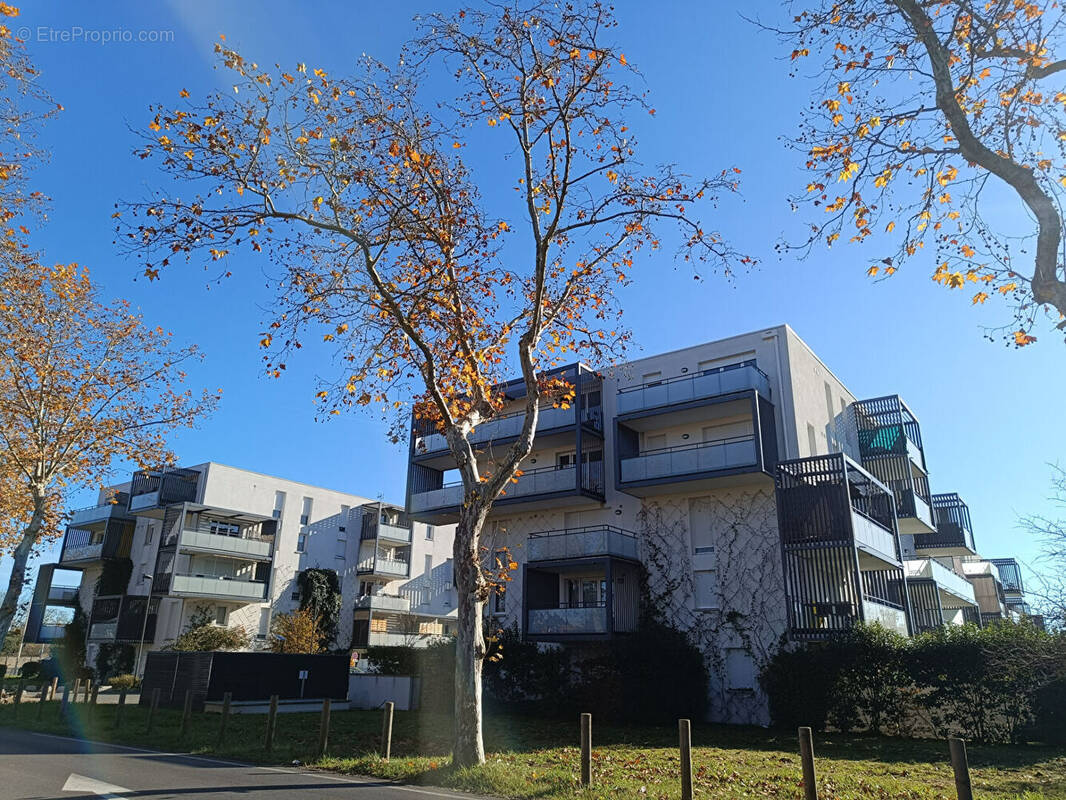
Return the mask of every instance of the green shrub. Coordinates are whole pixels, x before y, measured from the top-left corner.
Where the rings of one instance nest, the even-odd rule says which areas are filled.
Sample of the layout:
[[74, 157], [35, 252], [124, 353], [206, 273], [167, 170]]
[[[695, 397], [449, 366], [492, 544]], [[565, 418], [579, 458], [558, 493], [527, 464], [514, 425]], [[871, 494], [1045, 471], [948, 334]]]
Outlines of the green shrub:
[[20, 673], [23, 678], [30, 680], [38, 678], [41, 674], [42, 670], [42, 663], [39, 661], [28, 661], [21, 664]]
[[140, 685], [140, 681], [133, 674], [120, 674], [112, 677], [109, 682], [112, 688], [118, 690], [129, 690], [135, 688]]
[[223, 627], [214, 624], [213, 617], [209, 609], [201, 607], [192, 615], [185, 630], [167, 649], [175, 651], [195, 651], [200, 652], [241, 650], [249, 645], [252, 636], [242, 627]]
[[1028, 734], [1049, 741], [1062, 734], [1061, 719], [1066, 713], [1066, 688], [1055, 688], [1066, 679], [1066, 634], [1049, 635], [1028, 624], [999, 624], [980, 629], [974, 626], [946, 626], [909, 639], [875, 626], [859, 626], [824, 641], [779, 648], [760, 676], [774, 724], [791, 729], [799, 725], [890, 734], [912, 733], [910, 725], [925, 724], [925, 731], [939, 737], [953, 735], [984, 742], [1013, 742]]

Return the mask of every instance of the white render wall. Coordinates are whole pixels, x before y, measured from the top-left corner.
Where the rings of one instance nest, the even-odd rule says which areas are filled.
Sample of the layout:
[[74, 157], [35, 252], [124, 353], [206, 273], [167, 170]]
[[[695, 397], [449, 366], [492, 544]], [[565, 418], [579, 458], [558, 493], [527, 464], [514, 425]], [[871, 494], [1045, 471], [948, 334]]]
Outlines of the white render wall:
[[[341, 581], [342, 606], [337, 645], [349, 646], [355, 602], [359, 595], [361, 579], [357, 571], [363, 505], [378, 502], [362, 496], [314, 486], [212, 462], [189, 467], [200, 472], [196, 502], [206, 506], [270, 517], [275, 509], [276, 492], [285, 492], [285, 503], [277, 527], [267, 602], [247, 603], [225, 599], [160, 597], [155, 639], [145, 650], [161, 648], [178, 636], [201, 607], [216, 615], [219, 606], [226, 608], [227, 626], [243, 626], [254, 638], [255, 646], [265, 646], [272, 617], [299, 607], [295, 577], [307, 568], [334, 569]], [[426, 524], [413, 524], [411, 578], [389, 583], [386, 590], [397, 593], [419, 593], [419, 612], [443, 617], [454, 612], [455, 601], [450, 560], [455, 526], [435, 526], [433, 540], [426, 539]], [[126, 594], [146, 595], [152, 584], [143, 577], [154, 573], [162, 529], [161, 519], [138, 516], [131, 548], [132, 573]], [[81, 594], [86, 612], [91, 611], [93, 588], [101, 570], [94, 565], [82, 573]], [[177, 573], [189, 566], [190, 558], [201, 564], [210, 556], [178, 554], [175, 566]], [[101, 491], [98, 502], [106, 502], [109, 490], [128, 490], [129, 482]], [[312, 501], [308, 524], [301, 525], [305, 497]], [[428, 579], [422, 575], [426, 555], [432, 556], [432, 573]], [[247, 573], [252, 562], [235, 561]], [[297, 548], [303, 533], [303, 548]]]

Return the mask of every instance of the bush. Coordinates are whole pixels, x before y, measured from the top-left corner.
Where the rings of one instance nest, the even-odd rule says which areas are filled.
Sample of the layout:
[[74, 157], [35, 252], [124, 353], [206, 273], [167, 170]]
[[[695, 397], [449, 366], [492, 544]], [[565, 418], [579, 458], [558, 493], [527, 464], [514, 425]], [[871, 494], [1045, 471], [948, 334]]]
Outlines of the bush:
[[240, 650], [247, 647], [251, 640], [250, 634], [242, 627], [224, 627], [215, 625], [209, 611], [202, 607], [192, 616], [186, 629], [167, 649], [177, 651], [195, 651], [199, 652]]
[[799, 725], [890, 734], [911, 733], [911, 725], [923, 725], [925, 733], [941, 737], [953, 735], [984, 742], [1013, 742], [1031, 734], [1050, 742], [1063, 733], [1062, 719], [1066, 714], [1066, 676], [1066, 634], [1049, 635], [1028, 624], [1000, 624], [981, 629], [974, 626], [946, 626], [909, 639], [886, 631], [878, 625], [857, 627], [826, 640], [778, 650], [759, 677], [767, 695], [773, 724], [792, 729]]
[[134, 669], [135, 647], [129, 644], [108, 642], [100, 644], [95, 663], [97, 680], [104, 681], [113, 676], [131, 673]]
[[421, 668], [418, 657], [418, 649], [408, 646], [371, 646], [366, 649], [366, 659], [370, 666], [370, 670], [375, 673], [385, 675], [413, 676], [418, 674]]
[[120, 674], [112, 677], [109, 682], [112, 689], [121, 690], [129, 690], [135, 688], [140, 685], [140, 681], [132, 674]]
[[42, 662], [38, 661], [28, 661], [21, 664], [20, 673], [23, 678], [30, 680], [38, 678], [42, 671]]

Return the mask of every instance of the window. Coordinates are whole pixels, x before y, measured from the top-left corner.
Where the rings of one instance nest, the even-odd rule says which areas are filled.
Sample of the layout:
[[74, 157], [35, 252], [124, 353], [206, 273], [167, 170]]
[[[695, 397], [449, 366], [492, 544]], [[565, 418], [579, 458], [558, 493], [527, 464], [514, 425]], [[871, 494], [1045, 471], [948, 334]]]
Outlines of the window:
[[280, 519], [282, 515], [285, 504], [286, 497], [286, 493], [281, 491], [276, 491], [275, 494], [274, 508], [271, 516], [275, 519]]
[[301, 599], [301, 593], [298, 589], [291, 592], [290, 597], [291, 600], [298, 603]]
[[717, 577], [714, 570], [699, 570], [693, 572], [694, 582], [695, 604], [697, 609], [713, 609], [718, 607], [717, 594]]
[[150, 523], [148, 523], [145, 528], [145, 544], [151, 544], [153, 540], [154, 530], [154, 526]]
[[576, 451], [556, 453], [556, 469], [567, 469], [576, 465]]
[[216, 610], [215, 621], [217, 625], [224, 626], [227, 624], [228, 614], [228, 609], [224, 606], [218, 606]]
[[813, 425], [808, 422], [807, 428], [809, 451], [809, 455], [813, 456], [817, 454], [817, 448], [816, 433]]
[[426, 635], [439, 635], [443, 634], [443, 625], [438, 621], [430, 621], [428, 622], [420, 622], [418, 630], [419, 634]]
[[240, 527], [238, 524], [219, 520], [209, 520], [209, 530], [210, 534], [238, 537], [240, 536]]
[[339, 532], [346, 532], [346, 524], [350, 514], [350, 505], [341, 505]]
[[342, 538], [338, 538], [336, 548], [335, 557], [339, 559], [344, 559], [346, 556], [346, 552], [347, 544], [346, 539]]
[[645, 434], [645, 452], [663, 449], [667, 446], [667, 439], [666, 434]]
[[725, 652], [725, 662], [728, 687], [731, 690], [754, 690], [755, 682], [754, 665], [751, 655], [744, 648], [727, 648]]
[[434, 526], [426, 524], [426, 529], [425, 536], [426, 540], [432, 541], [434, 538]]
[[297, 552], [305, 552], [306, 548], [306, 541], [307, 535], [304, 533], [300, 533], [297, 538], [297, 542], [296, 549]]
[[374, 583], [369, 581], [360, 581], [359, 588], [359, 596], [364, 597], [369, 596], [373, 593]]
[[572, 578], [566, 580], [566, 595], [565, 606], [571, 608], [583, 608], [604, 606], [606, 597], [606, 583], [605, 579], [595, 576]]
[[662, 374], [660, 370], [656, 372], [652, 372], [642, 375], [642, 383], [648, 386], [655, 386], [661, 384]]
[[300, 525], [309, 525], [311, 516], [313, 500], [309, 497], [304, 497], [302, 503], [302, 510], [300, 518]]
[[370, 620], [370, 631], [377, 633], [387, 633], [387, 626], [386, 619], [382, 617], [378, 618], [374, 618]]

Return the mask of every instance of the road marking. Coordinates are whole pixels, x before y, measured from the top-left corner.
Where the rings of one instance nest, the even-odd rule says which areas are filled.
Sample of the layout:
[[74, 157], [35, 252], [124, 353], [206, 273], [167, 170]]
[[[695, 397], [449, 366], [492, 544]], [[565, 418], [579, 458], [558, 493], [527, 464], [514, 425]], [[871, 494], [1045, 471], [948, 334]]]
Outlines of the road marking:
[[383, 789], [426, 795], [453, 800], [494, 800], [481, 795], [450, 791], [446, 789], [420, 788], [408, 784], [398, 783], [386, 778], [379, 778], [372, 776], [349, 776], [317, 770], [304, 770], [263, 765], [181, 753], [156, 750], [146, 748], [37, 732], [22, 731], [30, 735], [133, 752], [163, 756], [177, 760], [196, 761], [220, 765], [317, 778], [342, 783], [375, 785]]
[[131, 790], [74, 773], [71, 773], [62, 788], [64, 792], [90, 793], [95, 794], [107, 800], [120, 800], [119, 795], [129, 793]]

